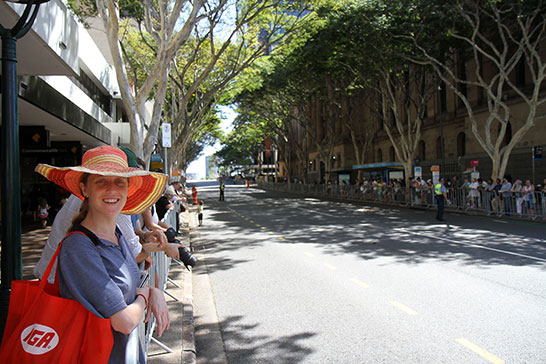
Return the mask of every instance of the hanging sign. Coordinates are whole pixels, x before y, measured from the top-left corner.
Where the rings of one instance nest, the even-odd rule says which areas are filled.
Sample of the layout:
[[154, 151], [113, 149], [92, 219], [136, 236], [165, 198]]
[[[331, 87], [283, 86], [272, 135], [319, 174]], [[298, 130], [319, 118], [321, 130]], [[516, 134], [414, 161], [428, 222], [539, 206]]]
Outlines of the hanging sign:
[[163, 123], [162, 126], [162, 145], [163, 147], [170, 148], [171, 146], [171, 124], [169, 123]]

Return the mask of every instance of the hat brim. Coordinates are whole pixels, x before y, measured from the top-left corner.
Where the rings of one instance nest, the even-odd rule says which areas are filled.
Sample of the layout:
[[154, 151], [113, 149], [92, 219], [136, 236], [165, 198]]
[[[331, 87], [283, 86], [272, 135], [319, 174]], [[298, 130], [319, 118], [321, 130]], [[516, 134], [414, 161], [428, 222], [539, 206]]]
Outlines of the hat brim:
[[108, 170], [93, 169], [80, 166], [72, 167], [57, 167], [44, 164], [39, 164], [34, 170], [52, 182], [69, 191], [76, 196], [83, 200], [83, 198], [79, 184], [84, 173], [95, 174], [107, 176], [117, 176], [129, 178], [129, 183], [127, 201], [120, 213], [129, 215], [140, 214], [147, 208], [156, 202], [162, 194], [165, 188], [167, 179], [167, 175], [160, 173], [151, 172], [129, 167], [112, 168], [110, 165]]

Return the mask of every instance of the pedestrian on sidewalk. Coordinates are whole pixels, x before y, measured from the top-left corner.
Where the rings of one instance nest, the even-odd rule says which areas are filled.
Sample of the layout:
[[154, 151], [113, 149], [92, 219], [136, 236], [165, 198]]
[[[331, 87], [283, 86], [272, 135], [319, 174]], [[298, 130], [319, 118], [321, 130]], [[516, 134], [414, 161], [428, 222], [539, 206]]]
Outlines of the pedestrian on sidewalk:
[[[81, 166], [63, 168], [39, 164], [35, 170], [51, 181], [64, 188], [83, 200], [82, 207], [73, 221], [70, 230], [77, 231], [87, 231], [86, 235], [77, 233], [66, 236], [60, 249], [57, 265], [60, 297], [76, 300], [92, 313], [101, 318], [110, 318], [114, 343], [110, 354], [109, 363], [124, 363], [127, 350], [139, 349], [141, 363], [146, 362], [140, 342], [136, 348], [129, 348], [129, 334], [136, 328], [147, 309], [146, 322], [152, 312], [156, 318], [159, 337], [168, 326], [170, 321], [164, 296], [160, 291], [148, 286], [137, 287], [139, 280], [139, 270], [128, 244], [120, 230], [116, 228], [118, 214], [139, 214], [160, 196], [167, 180], [165, 175], [128, 167], [127, 158], [124, 152], [118, 148], [110, 146], [102, 146], [87, 151], [83, 157]], [[95, 242], [89, 233], [97, 237]]]
[[43, 227], [44, 229], [47, 225], [47, 218], [48, 220], [50, 206], [48, 205], [47, 200], [43, 197], [38, 198], [38, 203], [37, 214], [41, 222], [42, 229]]
[[203, 200], [200, 200], [197, 209], [198, 218], [198, 222], [199, 226], [201, 226], [203, 221], [203, 214], [204, 204]]
[[444, 209], [444, 205], [447, 200], [448, 205], [450, 202], [447, 198], [446, 189], [444, 185], [445, 181], [444, 177], [440, 178], [439, 183], [435, 185], [435, 197], [437, 204], [438, 208], [436, 218], [439, 221], [444, 221], [443, 217]]

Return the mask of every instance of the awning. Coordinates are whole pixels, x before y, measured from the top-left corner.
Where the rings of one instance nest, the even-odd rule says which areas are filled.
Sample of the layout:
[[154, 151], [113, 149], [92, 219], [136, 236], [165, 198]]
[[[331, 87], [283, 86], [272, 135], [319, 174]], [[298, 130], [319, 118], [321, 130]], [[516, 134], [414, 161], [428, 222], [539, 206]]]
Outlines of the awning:
[[402, 169], [404, 168], [402, 163], [398, 162], [388, 162], [384, 163], [377, 163], [358, 165], [353, 165], [352, 168], [354, 170], [375, 170], [396, 169]]

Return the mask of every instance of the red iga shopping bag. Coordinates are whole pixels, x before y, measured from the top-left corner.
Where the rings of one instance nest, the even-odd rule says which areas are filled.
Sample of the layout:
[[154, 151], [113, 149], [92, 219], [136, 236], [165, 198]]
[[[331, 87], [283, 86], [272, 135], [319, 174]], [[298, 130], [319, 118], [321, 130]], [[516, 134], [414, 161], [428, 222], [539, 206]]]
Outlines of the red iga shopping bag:
[[110, 320], [97, 317], [86, 309], [77, 301], [60, 297], [58, 293], [58, 280], [53, 284], [48, 283], [47, 279], [61, 247], [62, 241], [46, 270], [41, 281], [13, 281], [9, 307], [8, 316], [0, 349], [0, 363], [16, 363], [20, 364], [33, 363], [84, 363], [94, 364], [107, 363], [113, 344]]

